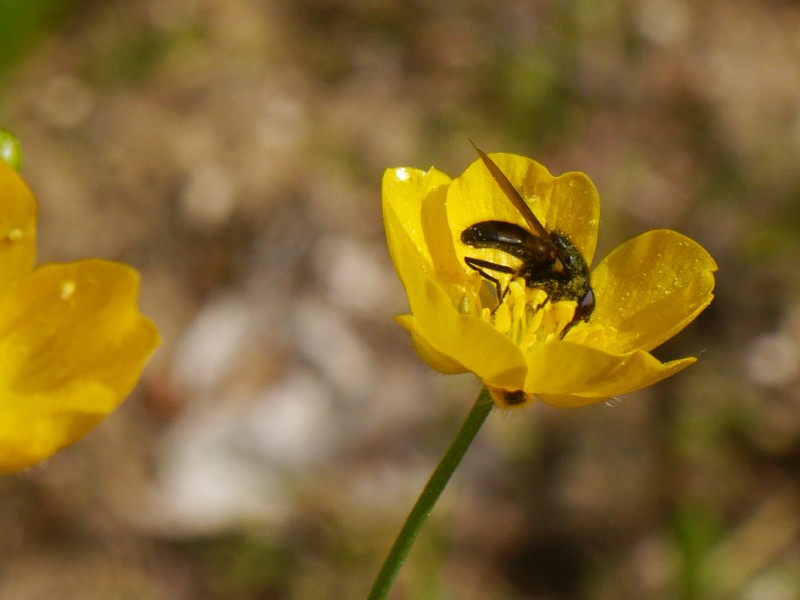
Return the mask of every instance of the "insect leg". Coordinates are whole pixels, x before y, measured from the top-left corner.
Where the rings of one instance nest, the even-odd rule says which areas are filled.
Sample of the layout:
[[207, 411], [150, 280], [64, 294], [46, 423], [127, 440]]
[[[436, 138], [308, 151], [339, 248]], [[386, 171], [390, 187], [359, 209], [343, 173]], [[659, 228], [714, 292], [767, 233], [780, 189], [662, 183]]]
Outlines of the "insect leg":
[[464, 261], [466, 265], [479, 273], [483, 277], [494, 284], [498, 300], [498, 306], [501, 304], [505, 296], [508, 291], [508, 287], [503, 291], [499, 279], [487, 273], [484, 269], [490, 270], [511, 275], [518, 275], [518, 270], [505, 265], [499, 265], [482, 259], [470, 257], [465, 257]]

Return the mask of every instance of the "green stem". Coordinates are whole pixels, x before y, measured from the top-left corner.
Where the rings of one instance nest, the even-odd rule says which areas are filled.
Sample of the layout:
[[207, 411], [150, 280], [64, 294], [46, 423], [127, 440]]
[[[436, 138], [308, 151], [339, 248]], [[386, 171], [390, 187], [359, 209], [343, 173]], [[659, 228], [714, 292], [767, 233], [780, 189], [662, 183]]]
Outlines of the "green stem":
[[492, 408], [493, 403], [487, 390], [483, 389], [458, 433], [431, 476], [408, 516], [375, 581], [367, 600], [382, 600], [386, 598], [398, 573], [408, 554], [412, 545], [428, 518], [434, 506]]

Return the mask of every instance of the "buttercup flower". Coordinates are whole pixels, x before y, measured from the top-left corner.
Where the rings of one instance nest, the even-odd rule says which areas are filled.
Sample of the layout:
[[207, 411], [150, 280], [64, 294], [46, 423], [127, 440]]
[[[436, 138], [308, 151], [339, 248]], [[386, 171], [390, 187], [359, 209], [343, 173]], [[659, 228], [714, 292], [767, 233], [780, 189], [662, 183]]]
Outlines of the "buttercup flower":
[[117, 407], [134, 386], [146, 362], [159, 343], [158, 329], [137, 310], [138, 273], [124, 264], [101, 260], [85, 260], [71, 263], [42, 265], [34, 269], [36, 203], [29, 189], [14, 170], [0, 160], [0, 473], [20, 470], [33, 465], [82, 437]]
[[[574, 319], [579, 298], [550, 298], [541, 285], [533, 285], [521, 274], [520, 259], [508, 253], [509, 247], [462, 243], [462, 232], [478, 223], [493, 221], [531, 228], [482, 160], [477, 160], [454, 180], [435, 169], [396, 168], [387, 170], [383, 179], [383, 215], [390, 255], [407, 293], [411, 313], [395, 319], [410, 332], [416, 349], [428, 364], [442, 373], [473, 372], [483, 381], [498, 406], [518, 406], [537, 398], [559, 407], [578, 407], [646, 387], [676, 373], [696, 361], [693, 356], [662, 363], [649, 352], [684, 328], [713, 300], [715, 262], [702, 246], [677, 232], [661, 229], [645, 233], [617, 247], [590, 272], [595, 306], [587, 320]], [[524, 157], [508, 154], [492, 154], [487, 158], [497, 166], [524, 200], [547, 232], [556, 232], [569, 242], [590, 266], [595, 249], [599, 216], [599, 197], [591, 181], [583, 173], [568, 173], [554, 178], [541, 164]], [[563, 264], [541, 264], [534, 268], [563, 270]]]

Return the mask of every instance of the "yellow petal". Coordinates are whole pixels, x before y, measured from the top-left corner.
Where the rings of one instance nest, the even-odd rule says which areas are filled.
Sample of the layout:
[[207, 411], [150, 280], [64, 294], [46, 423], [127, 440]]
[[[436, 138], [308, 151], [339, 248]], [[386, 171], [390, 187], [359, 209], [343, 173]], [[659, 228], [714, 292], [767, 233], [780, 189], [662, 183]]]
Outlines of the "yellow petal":
[[55, 399], [49, 394], [32, 394], [18, 397], [7, 395], [7, 401], [14, 403], [13, 410], [1, 411], [3, 421], [0, 427], [0, 473], [4, 474], [22, 470], [40, 462], [89, 433], [100, 421], [116, 408], [119, 399], [112, 389], [98, 383], [90, 382], [66, 391]]
[[589, 177], [581, 172], [568, 172], [555, 178], [545, 216], [548, 230], [555, 230], [567, 234], [574, 245], [579, 249], [587, 264], [591, 265], [596, 247], [600, 213], [600, 204], [598, 192]]
[[422, 222], [424, 237], [438, 280], [445, 285], [463, 285], [464, 279], [464, 266], [457, 255], [454, 247], [447, 220], [445, 200], [448, 186], [441, 185], [429, 193], [422, 204]]
[[434, 348], [421, 334], [415, 319], [412, 315], [402, 315], [395, 317], [395, 321], [411, 333], [413, 345], [420, 357], [430, 366], [436, 370], [444, 374], [459, 374], [469, 371], [465, 367], [451, 358], [443, 354]]
[[[408, 219], [404, 224], [391, 203], [384, 201], [383, 208], [383, 217], [386, 234], [391, 257], [399, 277], [406, 290], [411, 312], [415, 313], [415, 306], [413, 298], [417, 298], [408, 281], [415, 281], [422, 273], [439, 281], [443, 289], [447, 292], [452, 304], [456, 303], [463, 293], [463, 287], [456, 284], [463, 280], [463, 271], [458, 271], [461, 277], [447, 276], [452, 274], [452, 269], [448, 270], [445, 262], [433, 263], [425, 241], [420, 242], [418, 233], [420, 230], [413, 227], [408, 228]], [[445, 242], [434, 246], [440, 250], [445, 243], [449, 243], [449, 237], [445, 231]], [[435, 209], [429, 211], [422, 210], [429, 215], [433, 215]], [[432, 207], [432, 203], [425, 201], [424, 205]], [[412, 240], [412, 235], [418, 238], [416, 242]], [[425, 222], [433, 222], [432, 218]], [[422, 247], [418, 247], [417, 243], [421, 243]]]
[[414, 319], [403, 319], [398, 322], [410, 331], [421, 356], [430, 366], [444, 373], [455, 373], [469, 371], [475, 374], [487, 385], [512, 390], [520, 389], [524, 385], [526, 366], [523, 357], [517, 346], [482, 320], [474, 317], [459, 314], [454, 310], [446, 310], [449, 300], [444, 292], [433, 282], [429, 280], [425, 286], [429, 298], [434, 300], [426, 310], [415, 313]]
[[386, 215], [390, 213], [395, 215], [396, 221], [392, 226], [399, 225], [405, 232], [420, 254], [430, 263], [432, 262], [425, 238], [422, 218], [422, 205], [429, 194], [450, 183], [450, 177], [433, 168], [426, 172], [412, 168], [402, 167], [385, 170], [382, 184], [382, 203], [388, 243], [391, 256], [394, 261], [396, 250], [393, 245], [394, 238], [386, 221]]
[[621, 245], [605, 258], [592, 273], [592, 284], [596, 298], [596, 307], [590, 319], [590, 325], [616, 328], [617, 338], [607, 350], [617, 353], [625, 353], [635, 349], [650, 350], [676, 334], [697, 316], [713, 299], [715, 262], [704, 248], [689, 238], [671, 230], [653, 230], [645, 233]]
[[[548, 230], [557, 230], [567, 235], [590, 264], [595, 249], [599, 219], [599, 197], [591, 181], [583, 173], [567, 173], [556, 178], [551, 175], [544, 166], [530, 159], [512, 154], [493, 153], [489, 155], [518, 191], [537, 217]], [[482, 162], [477, 159], [449, 187], [447, 194], [447, 214], [454, 246], [460, 263], [467, 253], [498, 264], [515, 267], [518, 262], [507, 254], [497, 250], [483, 249], [479, 251], [464, 246], [459, 239], [464, 229], [481, 221], [494, 220], [515, 223], [529, 229], [523, 218], [503, 192]]]
[[74, 263], [45, 265], [37, 269], [8, 294], [0, 298], [0, 471], [7, 472], [28, 467], [82, 437], [117, 406], [131, 390], [159, 341], [157, 329], [137, 309], [138, 273], [125, 265], [102, 260], [89, 260]]
[[529, 370], [525, 385], [525, 391], [538, 396], [544, 401], [559, 407], [575, 407], [593, 403], [606, 398], [628, 393], [646, 387], [674, 374], [696, 361], [693, 357], [662, 363], [648, 353], [640, 350], [624, 355], [615, 355], [590, 347], [564, 341], [559, 341], [543, 345], [532, 352], [529, 357]]
[[35, 258], [36, 203], [32, 194], [17, 172], [0, 160], [0, 294], [32, 270]]
[[398, 275], [406, 291], [412, 313], [414, 312], [415, 306], [412, 300], [414, 290], [410, 288], [422, 274], [431, 274], [435, 271], [424, 243], [421, 249], [412, 239], [413, 232], [406, 229], [392, 206], [384, 202], [383, 211], [383, 218], [390, 255]]

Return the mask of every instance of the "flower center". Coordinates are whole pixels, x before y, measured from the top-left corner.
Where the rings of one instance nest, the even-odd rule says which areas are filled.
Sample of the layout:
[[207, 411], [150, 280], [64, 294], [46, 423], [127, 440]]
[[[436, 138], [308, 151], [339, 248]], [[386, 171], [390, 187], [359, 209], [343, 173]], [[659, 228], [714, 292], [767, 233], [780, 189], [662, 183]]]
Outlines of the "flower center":
[[549, 302], [547, 293], [540, 289], [527, 287], [523, 278], [517, 278], [509, 283], [508, 290], [502, 303], [493, 311], [484, 307], [481, 312], [481, 317], [510, 338], [524, 352], [536, 345], [560, 339], [567, 325], [572, 321], [576, 307], [576, 301]]
[[477, 275], [469, 278], [458, 310], [463, 314], [472, 314], [480, 318], [511, 339], [524, 353], [541, 344], [561, 339], [583, 345], [604, 349], [612, 346], [617, 334], [616, 329], [582, 321], [572, 323], [577, 303], [571, 299], [551, 303], [545, 290], [527, 287], [524, 279], [520, 277], [510, 281], [502, 302], [498, 305], [494, 287]]
[[524, 279], [520, 277], [508, 282], [508, 289], [499, 305], [494, 294], [488, 293], [491, 287], [486, 285], [482, 278], [476, 276], [467, 286], [460, 308], [461, 312], [475, 314], [512, 340], [524, 352], [534, 346], [561, 338], [566, 327], [572, 321], [577, 304], [573, 301], [549, 302], [547, 293], [541, 289], [527, 287]]

